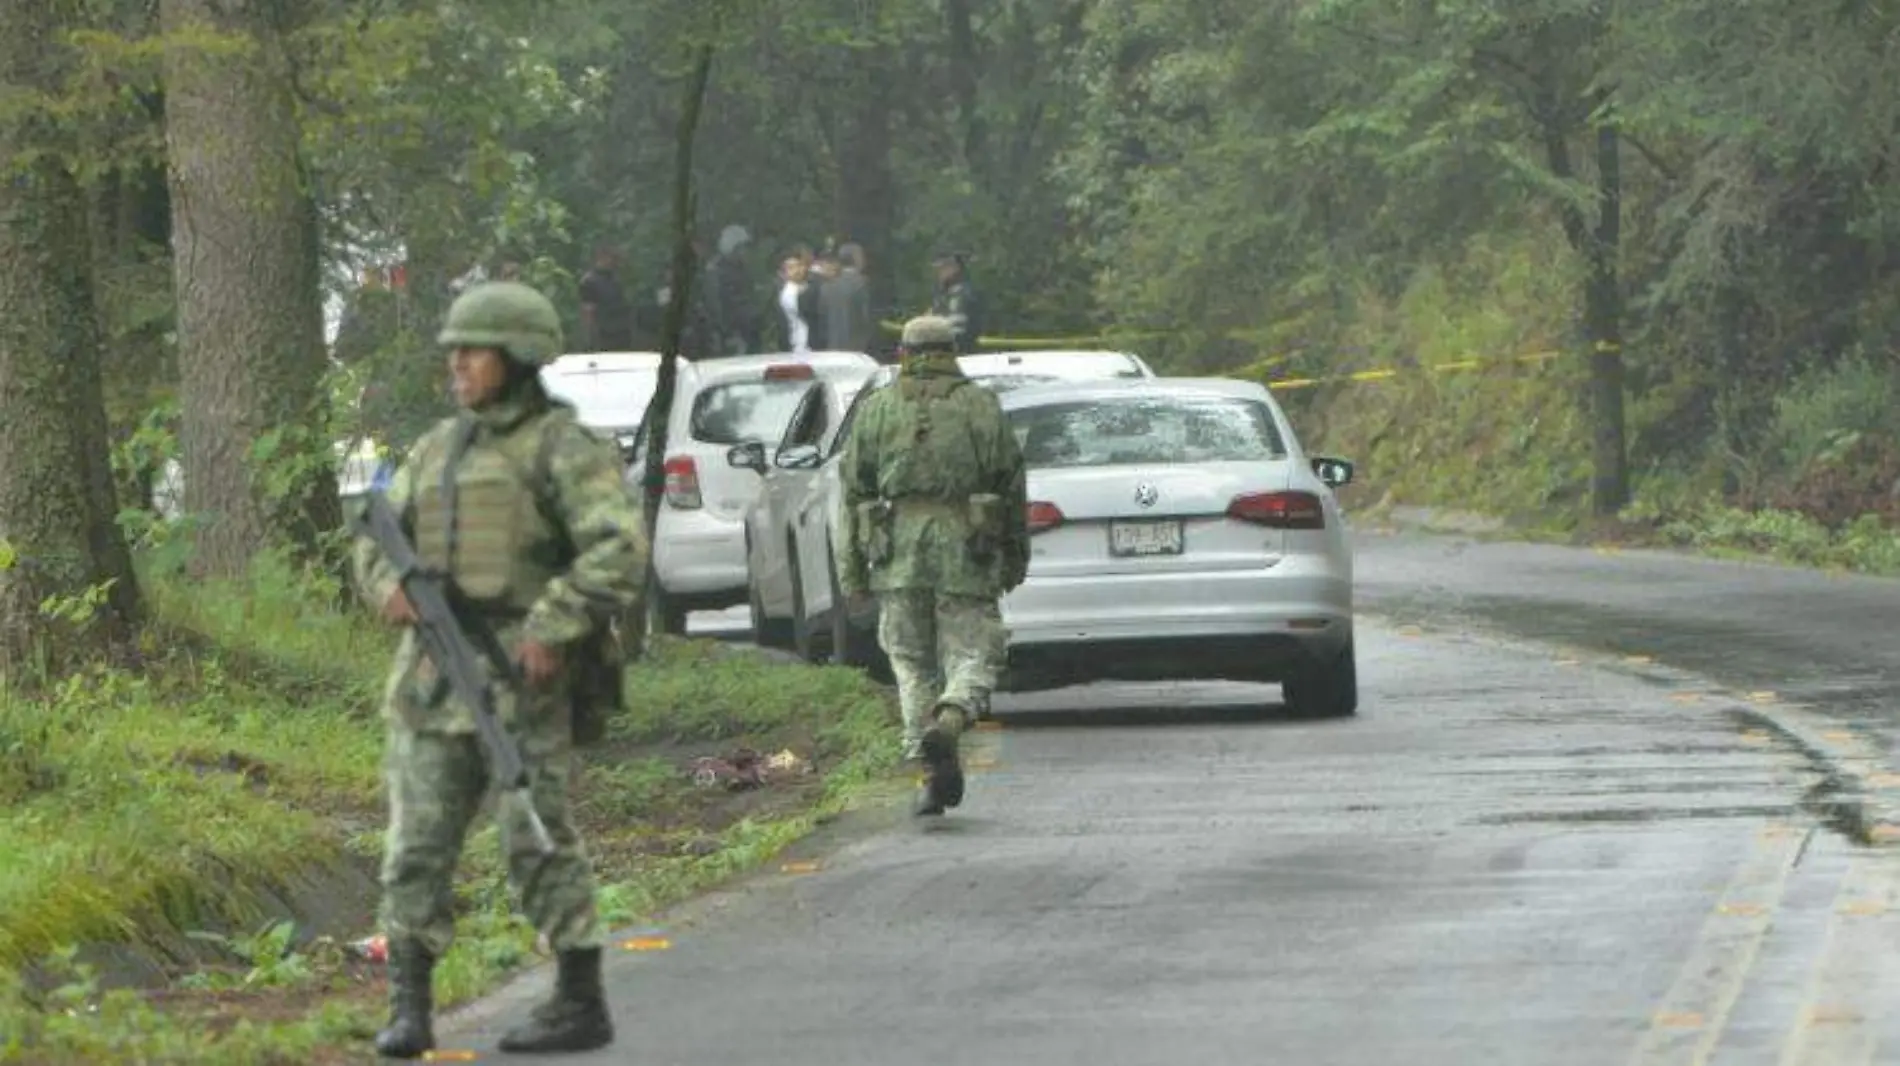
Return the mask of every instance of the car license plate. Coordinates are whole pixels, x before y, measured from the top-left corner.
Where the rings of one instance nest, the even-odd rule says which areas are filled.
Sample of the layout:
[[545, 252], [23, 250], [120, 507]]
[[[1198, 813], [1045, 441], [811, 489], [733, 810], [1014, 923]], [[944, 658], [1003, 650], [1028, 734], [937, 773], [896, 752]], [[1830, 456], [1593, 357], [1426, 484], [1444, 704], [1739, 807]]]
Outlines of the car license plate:
[[1183, 529], [1180, 520], [1163, 521], [1117, 522], [1110, 524], [1110, 543], [1111, 555], [1120, 556], [1179, 555], [1183, 550]]

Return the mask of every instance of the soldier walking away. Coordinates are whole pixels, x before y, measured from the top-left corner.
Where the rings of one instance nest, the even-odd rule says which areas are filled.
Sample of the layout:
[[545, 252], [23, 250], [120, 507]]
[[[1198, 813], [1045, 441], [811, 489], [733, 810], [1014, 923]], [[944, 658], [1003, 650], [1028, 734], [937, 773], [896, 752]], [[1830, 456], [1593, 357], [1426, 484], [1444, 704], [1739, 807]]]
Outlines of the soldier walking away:
[[1026, 478], [1023, 457], [994, 394], [970, 381], [957, 365], [952, 324], [938, 316], [923, 316], [905, 324], [900, 342], [901, 366], [896, 383], [867, 397], [847, 440], [842, 466], [844, 535], [836, 547], [841, 590], [856, 604], [874, 591], [878, 599], [880, 644], [890, 659], [903, 711], [905, 757], [923, 762], [929, 776], [913, 810], [917, 815], [940, 815], [961, 802], [965, 785], [957, 751], [960, 735], [986, 702], [1004, 663], [1006, 641], [998, 599], [1022, 583], [1027, 571]]
[[978, 295], [968, 278], [967, 261], [962, 253], [945, 252], [932, 261], [936, 271], [936, 285], [931, 307], [931, 314], [949, 320], [955, 339], [956, 351], [963, 354], [974, 351], [982, 334], [982, 309]]
[[[438, 342], [445, 347], [458, 411], [418, 440], [392, 478], [385, 499], [412, 541], [422, 567], [446, 577], [459, 624], [483, 623], [494, 636], [485, 668], [501, 719], [527, 766], [532, 804], [554, 846], [544, 855], [522, 810], [499, 809], [502, 837], [523, 912], [559, 955], [555, 994], [500, 1042], [506, 1051], [578, 1051], [610, 1045], [614, 1031], [601, 986], [601, 931], [594, 874], [569, 807], [577, 744], [591, 741], [603, 709], [603, 665], [602, 611], [626, 614], [638, 609], [648, 550], [639, 513], [621, 486], [622, 464], [613, 447], [579, 426], [570, 407], [552, 400], [539, 384], [538, 367], [562, 352], [558, 313], [540, 292], [516, 282], [472, 286], [450, 306]], [[389, 623], [406, 627], [385, 693], [390, 825], [382, 873], [384, 927], [389, 940], [391, 1021], [374, 1042], [384, 1057], [415, 1058], [433, 1048], [431, 974], [454, 938], [451, 881], [469, 827], [492, 783], [478, 738], [476, 712], [448, 692], [438, 667], [418, 648], [418, 613], [388, 559], [366, 538], [357, 541], [353, 558], [359, 595]]]

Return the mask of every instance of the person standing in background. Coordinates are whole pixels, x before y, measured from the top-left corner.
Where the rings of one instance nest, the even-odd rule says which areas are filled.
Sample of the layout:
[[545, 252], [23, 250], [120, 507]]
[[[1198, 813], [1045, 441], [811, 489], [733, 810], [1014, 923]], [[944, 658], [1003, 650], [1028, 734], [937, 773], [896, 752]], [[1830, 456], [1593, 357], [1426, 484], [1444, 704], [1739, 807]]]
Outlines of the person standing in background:
[[806, 246], [795, 246], [782, 261], [780, 272], [781, 283], [776, 300], [780, 313], [781, 350], [801, 354], [826, 347], [819, 303], [819, 285], [811, 270], [812, 254]]
[[863, 249], [857, 243], [845, 243], [837, 252], [838, 270], [837, 275], [826, 280], [819, 297], [820, 313], [825, 325], [826, 345], [835, 350], [869, 353], [873, 340], [873, 322], [868, 281], [864, 273], [865, 261]]
[[715, 356], [750, 354], [759, 350], [761, 340], [754, 288], [743, 253], [751, 245], [751, 237], [744, 227], [734, 224], [723, 228], [717, 243], [717, 253], [705, 265], [700, 283], [709, 354]]
[[633, 347], [633, 311], [623, 284], [618, 276], [619, 254], [611, 247], [604, 244], [596, 248], [592, 269], [580, 281], [582, 351], [627, 351]]
[[975, 351], [980, 338], [982, 326], [981, 303], [969, 280], [965, 256], [961, 253], [945, 252], [934, 259], [937, 276], [937, 285], [930, 314], [950, 320], [955, 336], [956, 351], [961, 354]]

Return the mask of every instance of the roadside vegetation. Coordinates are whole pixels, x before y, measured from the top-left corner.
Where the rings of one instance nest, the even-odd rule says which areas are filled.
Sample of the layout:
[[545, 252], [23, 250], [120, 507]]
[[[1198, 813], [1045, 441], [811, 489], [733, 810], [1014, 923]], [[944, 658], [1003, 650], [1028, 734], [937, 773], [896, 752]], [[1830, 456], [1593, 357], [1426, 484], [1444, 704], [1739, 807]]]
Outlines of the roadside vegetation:
[[[376, 873], [383, 819], [378, 783], [382, 736], [374, 705], [393, 638], [353, 608], [339, 609], [333, 580], [268, 558], [247, 581], [198, 583], [148, 565], [143, 574], [152, 612], [133, 659], [93, 665], [40, 692], [0, 690], [0, 975], [0, 1062], [93, 1063], [114, 1061], [232, 1063], [355, 1061], [383, 1011], [383, 976], [358, 945], [375, 933]], [[755, 866], [841, 808], [854, 787], [876, 779], [895, 759], [894, 718], [886, 694], [855, 671], [782, 664], [725, 644], [662, 637], [628, 677], [629, 709], [587, 758], [579, 811], [601, 874], [606, 919], [620, 928], [713, 883]], [[533, 932], [513, 914], [493, 825], [478, 821], [458, 885], [460, 938], [437, 978], [446, 1003], [463, 1001], [538, 958]], [[698, 761], [749, 749], [768, 762], [754, 787], [695, 783]]]
[[[1354, 508], [1372, 520], [1402, 504], [1501, 519], [1501, 535], [1562, 542], [1658, 547], [1872, 574], [1900, 576], [1900, 434], [1889, 416], [1900, 396], [1900, 375], [1890, 358], [1857, 351], [1813, 365], [1761, 400], [1762, 417], [1730, 447], [1699, 436], [1683, 409], [1706, 389], [1700, 374], [1645, 371], [1649, 386], [1628, 411], [1637, 462], [1631, 501], [1605, 519], [1590, 507], [1591, 423], [1576, 397], [1587, 387], [1588, 367], [1564, 346], [1563, 253], [1547, 244], [1475, 242], [1457, 266], [1423, 272], [1394, 301], [1363, 297], [1366, 315], [1345, 341], [1356, 355], [1331, 367], [1334, 376], [1390, 368], [1393, 376], [1288, 389], [1280, 395], [1319, 449], [1358, 461], [1358, 481], [1344, 492]], [[1263, 380], [1296, 376], [1275, 367]]]

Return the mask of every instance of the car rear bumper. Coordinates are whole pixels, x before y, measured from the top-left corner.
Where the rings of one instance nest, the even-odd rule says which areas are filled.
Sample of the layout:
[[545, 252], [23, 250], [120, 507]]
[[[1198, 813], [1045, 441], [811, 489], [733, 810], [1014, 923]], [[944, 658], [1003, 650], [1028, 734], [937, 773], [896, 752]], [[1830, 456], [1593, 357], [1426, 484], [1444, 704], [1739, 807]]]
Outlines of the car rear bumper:
[[1009, 632], [1009, 687], [1020, 690], [1099, 680], [1215, 679], [1281, 681], [1292, 671], [1331, 658], [1350, 643], [1353, 628], [1351, 579], [1322, 565], [1308, 562], [1262, 571], [1031, 579], [1003, 601], [1003, 620]]
[[745, 601], [748, 582], [743, 520], [726, 520], [704, 510], [682, 511], [662, 503], [652, 547], [653, 567], [662, 588], [672, 596], [708, 600], [705, 609], [713, 609], [715, 605], [731, 606]]
[[1005, 691], [1025, 692], [1103, 681], [1228, 681], [1276, 683], [1332, 660], [1351, 642], [1351, 625], [1349, 621], [1320, 634], [1290, 632], [1176, 636], [1020, 645], [1012, 642], [1000, 687]]
[[1289, 561], [1261, 570], [1048, 578], [1033, 576], [1003, 600], [1002, 611], [1016, 642], [1037, 643], [1131, 639], [1192, 634], [1223, 635], [1282, 633], [1301, 623], [1333, 623], [1350, 620], [1352, 612], [1351, 577], [1316, 564]]

